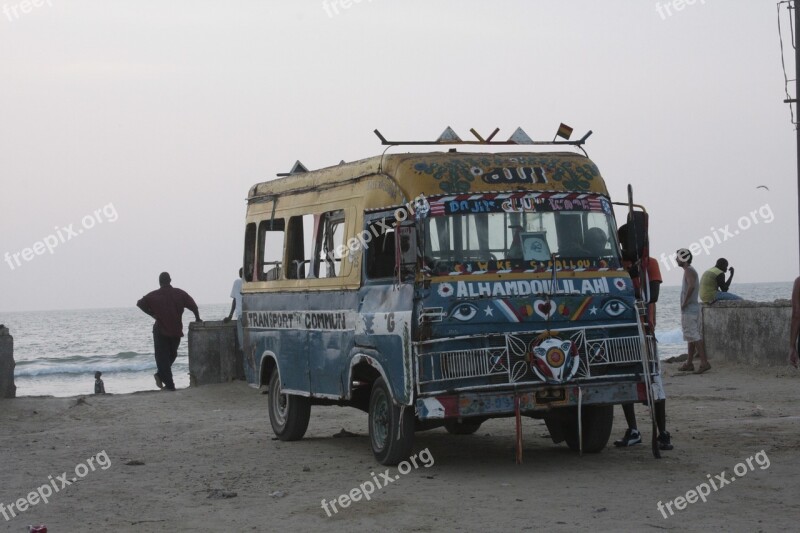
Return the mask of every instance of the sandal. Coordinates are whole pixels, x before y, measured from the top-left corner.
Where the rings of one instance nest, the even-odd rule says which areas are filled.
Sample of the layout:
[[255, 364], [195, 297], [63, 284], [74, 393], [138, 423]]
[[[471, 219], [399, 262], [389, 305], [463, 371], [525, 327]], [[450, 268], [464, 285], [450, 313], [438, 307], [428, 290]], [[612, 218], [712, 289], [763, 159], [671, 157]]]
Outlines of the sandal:
[[686, 372], [689, 371], [694, 371], [695, 369], [693, 364], [687, 363], [685, 363], [677, 369], [680, 371]]
[[710, 369], [711, 367], [710, 363], [706, 363], [700, 365], [697, 371], [693, 372], [696, 374], [701, 374]]

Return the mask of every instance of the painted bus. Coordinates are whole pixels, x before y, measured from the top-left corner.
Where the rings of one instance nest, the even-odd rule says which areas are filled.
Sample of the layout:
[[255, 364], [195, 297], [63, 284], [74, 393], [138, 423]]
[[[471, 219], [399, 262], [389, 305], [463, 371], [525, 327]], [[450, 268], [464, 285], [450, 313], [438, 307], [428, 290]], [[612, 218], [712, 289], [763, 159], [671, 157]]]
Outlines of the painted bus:
[[488, 418], [521, 416], [544, 419], [553, 441], [587, 453], [603, 450], [611, 433], [614, 404], [649, 401], [651, 379], [658, 376], [658, 360], [649, 347], [631, 278], [623, 266], [615, 216], [608, 190], [596, 165], [585, 155], [570, 151], [488, 153], [451, 151], [389, 154], [258, 183], [249, 190], [244, 238], [243, 333], [245, 371], [249, 384], [268, 389], [268, 415], [276, 437], [288, 441], [302, 438], [308, 427], [312, 405], [352, 406], [369, 413], [369, 438], [375, 458], [382, 464], [396, 464], [411, 453], [415, 431], [443, 426], [454, 435], [473, 434]]

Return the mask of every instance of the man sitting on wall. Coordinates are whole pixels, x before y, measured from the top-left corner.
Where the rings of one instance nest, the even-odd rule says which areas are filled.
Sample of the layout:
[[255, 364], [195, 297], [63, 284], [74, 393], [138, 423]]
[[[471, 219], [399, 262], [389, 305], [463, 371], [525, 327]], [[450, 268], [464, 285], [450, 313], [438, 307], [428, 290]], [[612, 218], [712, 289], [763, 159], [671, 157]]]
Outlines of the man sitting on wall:
[[725, 279], [725, 273], [728, 269], [728, 261], [723, 258], [717, 259], [716, 266], [703, 273], [700, 283], [700, 300], [705, 304], [711, 304], [717, 301], [724, 300], [743, 300], [737, 295], [728, 293], [734, 274], [734, 268], [730, 267], [730, 275], [727, 281]]

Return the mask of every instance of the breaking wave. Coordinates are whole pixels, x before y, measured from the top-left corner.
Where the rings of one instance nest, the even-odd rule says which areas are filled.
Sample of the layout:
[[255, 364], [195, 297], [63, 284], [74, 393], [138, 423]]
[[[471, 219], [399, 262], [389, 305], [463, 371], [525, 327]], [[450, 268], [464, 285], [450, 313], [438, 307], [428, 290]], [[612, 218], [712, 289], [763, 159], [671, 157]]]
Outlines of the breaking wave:
[[[93, 374], [96, 370], [105, 373], [133, 373], [156, 369], [156, 364], [152, 354], [142, 354], [134, 352], [121, 352], [114, 355], [98, 355], [86, 356], [76, 355], [61, 357], [46, 357], [30, 360], [20, 360], [16, 362], [15, 377], [25, 377], [51, 375], [66, 375]], [[179, 355], [176, 364], [186, 363], [186, 356]]]

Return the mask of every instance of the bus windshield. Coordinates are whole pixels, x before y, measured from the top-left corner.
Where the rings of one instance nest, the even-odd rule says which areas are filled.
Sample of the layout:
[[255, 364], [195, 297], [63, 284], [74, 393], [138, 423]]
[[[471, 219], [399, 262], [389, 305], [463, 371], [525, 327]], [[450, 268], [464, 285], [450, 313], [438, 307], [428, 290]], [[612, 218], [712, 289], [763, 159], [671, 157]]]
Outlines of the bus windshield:
[[619, 268], [620, 260], [614, 219], [609, 202], [601, 196], [585, 194], [545, 193], [525, 193], [521, 194], [490, 195], [447, 198], [431, 202], [430, 216], [425, 220], [424, 231], [425, 268], [437, 275], [507, 271], [546, 270], [552, 267], [552, 260], [555, 253], [557, 267], [565, 270], [611, 268]]

